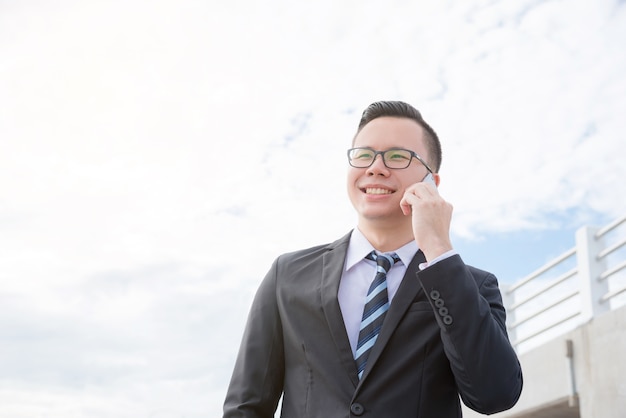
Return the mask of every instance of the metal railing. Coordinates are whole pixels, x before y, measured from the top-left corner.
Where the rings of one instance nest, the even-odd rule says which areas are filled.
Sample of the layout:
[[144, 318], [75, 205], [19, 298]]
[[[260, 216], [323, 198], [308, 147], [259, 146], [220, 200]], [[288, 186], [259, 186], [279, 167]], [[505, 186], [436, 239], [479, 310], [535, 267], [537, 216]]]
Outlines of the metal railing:
[[579, 229], [576, 234], [576, 246], [570, 249], [519, 281], [503, 288], [504, 303], [507, 309], [507, 326], [510, 339], [518, 352], [525, 351], [579, 326], [587, 322], [597, 315], [626, 304], [626, 215], [603, 228], [585, 226]]

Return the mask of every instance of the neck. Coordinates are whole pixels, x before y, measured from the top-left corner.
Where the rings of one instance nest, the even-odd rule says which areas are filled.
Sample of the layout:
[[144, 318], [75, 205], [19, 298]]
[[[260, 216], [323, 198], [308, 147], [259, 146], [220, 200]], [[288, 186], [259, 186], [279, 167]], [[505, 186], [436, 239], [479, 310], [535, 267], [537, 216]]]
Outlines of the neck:
[[392, 224], [386, 222], [376, 221], [365, 221], [361, 219], [358, 224], [359, 229], [376, 250], [383, 252], [388, 252], [396, 250], [414, 239], [411, 223], [404, 222]]

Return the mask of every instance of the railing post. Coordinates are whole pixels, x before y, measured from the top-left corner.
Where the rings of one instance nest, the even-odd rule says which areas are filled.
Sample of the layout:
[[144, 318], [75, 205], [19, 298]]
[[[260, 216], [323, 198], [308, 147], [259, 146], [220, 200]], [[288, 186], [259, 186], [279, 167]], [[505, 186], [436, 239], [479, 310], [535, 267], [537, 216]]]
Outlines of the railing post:
[[598, 255], [604, 247], [603, 237], [595, 238], [599, 228], [586, 226], [579, 229], [576, 233], [576, 247], [578, 267], [578, 274], [580, 282], [581, 310], [581, 323], [585, 323], [592, 319], [593, 317], [610, 310], [610, 304], [607, 302], [602, 303], [601, 299], [608, 291], [608, 284], [606, 280], [599, 280], [600, 275], [606, 270], [606, 263], [604, 259], [598, 259]]

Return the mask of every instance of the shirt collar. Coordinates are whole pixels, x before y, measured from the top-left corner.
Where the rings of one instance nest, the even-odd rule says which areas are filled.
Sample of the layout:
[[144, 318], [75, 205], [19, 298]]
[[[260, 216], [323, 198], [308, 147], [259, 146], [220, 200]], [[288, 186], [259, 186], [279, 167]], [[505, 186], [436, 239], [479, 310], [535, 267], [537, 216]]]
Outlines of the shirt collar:
[[[369, 253], [375, 249], [372, 245], [357, 227], [352, 232], [346, 257], [346, 261], [345, 270], [348, 271], [355, 265], [364, 259]], [[397, 254], [404, 265], [408, 266], [418, 250], [417, 242], [413, 240], [403, 246], [393, 251]]]

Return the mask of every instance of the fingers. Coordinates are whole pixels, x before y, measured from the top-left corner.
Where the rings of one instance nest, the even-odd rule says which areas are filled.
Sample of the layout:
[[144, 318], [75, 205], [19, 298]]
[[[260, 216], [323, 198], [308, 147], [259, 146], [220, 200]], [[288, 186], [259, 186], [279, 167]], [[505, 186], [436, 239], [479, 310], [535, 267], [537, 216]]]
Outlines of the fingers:
[[411, 214], [413, 205], [417, 205], [422, 200], [432, 199], [434, 197], [439, 197], [438, 189], [432, 185], [420, 182], [412, 185], [407, 188], [400, 203], [401, 210], [405, 216]]
[[403, 197], [402, 201], [401, 199], [400, 205], [402, 212], [405, 216], [411, 215], [412, 211], [412, 204], [407, 201], [406, 197]]
[[424, 253], [427, 260], [431, 260], [448, 250], [452, 248], [449, 235], [452, 211], [452, 206], [440, 196], [437, 189], [430, 185], [420, 183], [409, 186], [406, 190], [400, 203], [402, 211], [405, 216], [412, 215], [412, 226], [414, 238], [419, 247]]

